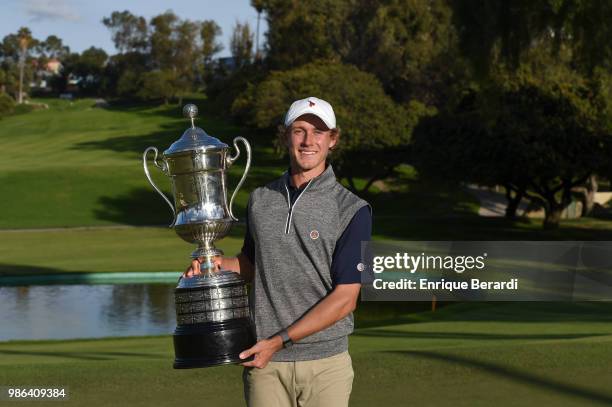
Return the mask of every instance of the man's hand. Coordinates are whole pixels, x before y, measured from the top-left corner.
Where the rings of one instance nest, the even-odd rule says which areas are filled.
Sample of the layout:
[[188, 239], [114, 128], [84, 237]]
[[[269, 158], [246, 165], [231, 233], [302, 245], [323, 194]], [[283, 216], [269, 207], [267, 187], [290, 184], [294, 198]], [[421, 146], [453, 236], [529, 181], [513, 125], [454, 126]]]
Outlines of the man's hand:
[[[186, 270], [183, 274], [183, 277], [188, 277], [188, 278], [192, 277], [196, 275], [202, 274], [200, 264], [206, 260], [201, 257], [193, 260], [190, 266]], [[213, 263], [217, 272], [221, 269], [223, 258], [220, 256], [214, 256]]]
[[268, 364], [274, 353], [283, 348], [282, 338], [278, 335], [276, 335], [269, 339], [265, 339], [258, 342], [252, 347], [242, 352], [239, 356], [242, 360], [254, 354], [254, 360], [242, 363], [243, 366], [248, 367], [264, 368]]

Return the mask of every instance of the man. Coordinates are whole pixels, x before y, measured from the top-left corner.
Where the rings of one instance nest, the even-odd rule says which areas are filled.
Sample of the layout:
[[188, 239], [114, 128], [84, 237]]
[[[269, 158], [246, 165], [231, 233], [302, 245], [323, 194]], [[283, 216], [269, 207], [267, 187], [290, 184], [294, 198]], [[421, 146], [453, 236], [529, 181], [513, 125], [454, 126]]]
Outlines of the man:
[[[338, 143], [340, 134], [332, 106], [326, 101], [312, 97], [293, 102], [286, 115], [282, 137], [289, 154], [291, 168], [280, 178], [252, 192], [248, 205], [247, 229], [242, 252], [235, 258], [217, 258], [217, 268], [235, 271], [252, 283], [251, 304], [258, 342], [239, 356], [243, 359], [254, 355], [254, 360], [243, 363], [245, 370], [243, 375], [247, 404], [252, 407], [295, 406], [347, 406], [352, 387], [353, 371], [348, 349], [348, 336], [353, 330], [352, 312], [355, 308], [360, 288], [361, 242], [371, 239], [371, 216], [369, 204], [353, 194], [337, 182], [331, 166], [326, 163], [329, 153]], [[194, 261], [185, 273], [188, 277], [199, 273], [201, 258]]]

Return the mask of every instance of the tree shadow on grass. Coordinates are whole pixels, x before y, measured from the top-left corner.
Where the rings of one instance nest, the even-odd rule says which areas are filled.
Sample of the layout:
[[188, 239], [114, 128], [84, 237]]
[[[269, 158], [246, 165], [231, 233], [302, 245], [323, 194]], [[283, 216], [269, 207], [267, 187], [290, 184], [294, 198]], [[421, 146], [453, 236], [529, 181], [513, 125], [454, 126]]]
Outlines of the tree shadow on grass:
[[[109, 106], [107, 110], [122, 112], [127, 112], [146, 117], [162, 116], [171, 119], [159, 126], [159, 130], [138, 135], [118, 136], [78, 143], [71, 148], [78, 150], [108, 150], [120, 153], [128, 153], [139, 158], [148, 146], [156, 146], [160, 153], [167, 149], [171, 144], [180, 138], [184, 131], [190, 127], [190, 122], [182, 116], [182, 108], [176, 105], [160, 106], [139, 103], [137, 104], [123, 104]], [[196, 100], [201, 112], [196, 121], [196, 126], [203, 128], [208, 134], [219, 139], [230, 147], [232, 155], [234, 151], [232, 143], [235, 137], [240, 136], [245, 137], [251, 144], [253, 151], [253, 165], [259, 167], [284, 166], [286, 161], [271, 151], [275, 134], [269, 134], [243, 127], [236, 126], [224, 118], [214, 116], [209, 113], [208, 102], [203, 100]], [[244, 165], [241, 158], [238, 164]]]
[[183, 108], [186, 104], [195, 104], [198, 108], [199, 112], [198, 117], [206, 118], [210, 118], [209, 112], [211, 111], [210, 102], [203, 96], [190, 97], [184, 98], [181, 106], [177, 102], [165, 104], [161, 100], [148, 102], [131, 100], [117, 100], [103, 107], [104, 110], [126, 113], [126, 112], [144, 116], [160, 116], [167, 117], [171, 119], [182, 120], [187, 121], [182, 112]]
[[[612, 228], [592, 228], [575, 226], [571, 224], [562, 224], [559, 229], [551, 230], [544, 230], [537, 224], [538, 220], [528, 221], [531, 226], [525, 227], [525, 221], [510, 221], [503, 218], [495, 218], [481, 217], [474, 214], [449, 212], [447, 216], [441, 215], [431, 216], [427, 212], [401, 214], [395, 217], [392, 212], [382, 212], [390, 216], [377, 217], [376, 207], [374, 207], [374, 222], [373, 233], [391, 239], [410, 240], [487, 241], [519, 240], [542, 241], [559, 241], [566, 240], [589, 241], [612, 241]], [[413, 198], [406, 196], [401, 198], [406, 202]]]
[[[105, 139], [87, 141], [78, 143], [70, 148], [77, 150], [107, 150], [127, 155], [131, 158], [141, 158], [145, 149], [151, 146], [156, 147], [159, 151], [160, 160], [162, 153], [173, 143], [181, 137], [187, 126], [180, 124], [161, 125], [162, 129], [144, 134], [136, 135], [110, 137]], [[211, 125], [204, 129], [208, 134], [219, 139], [229, 146], [229, 154], [234, 155], [233, 139], [238, 136], [246, 137], [252, 148], [252, 168], [256, 168], [276, 171], [286, 165], [287, 160], [273, 152], [271, 137], [267, 136], [247, 134], [247, 129], [238, 132], [230, 130], [224, 125]], [[243, 167], [246, 162], [246, 155], [243, 145], [239, 144], [241, 155], [236, 164]], [[153, 160], [151, 155], [149, 160]]]
[[122, 359], [126, 357], [134, 357], [156, 359], [162, 358], [163, 356], [151, 353], [125, 352], [104, 352], [106, 351], [94, 352], [90, 351], [86, 352], [77, 352], [55, 351], [51, 352], [41, 351], [25, 351], [0, 349], [0, 354], [15, 356], [35, 356], [54, 357], [72, 359], [94, 361], [101, 361]]
[[[170, 119], [180, 120], [181, 119], [187, 121], [183, 116], [182, 111], [182, 107], [175, 103], [170, 103], [166, 105], [158, 101], [154, 102], [119, 101], [116, 101], [102, 108], [103, 109], [109, 111], [123, 113], [129, 113], [145, 117], [156, 116], [166, 117]], [[194, 103], [199, 106], [200, 102]]]
[[480, 361], [461, 356], [432, 351], [386, 351], [384, 352], [405, 357], [412, 357], [447, 363], [477, 369], [498, 377], [520, 383], [529, 386], [547, 390], [558, 393], [582, 399], [586, 401], [608, 405], [612, 404], [612, 394], [579, 387], [575, 385], [559, 382], [537, 375], [526, 372], [518, 369], [489, 362]]
[[[103, 196], [98, 199], [97, 207], [94, 211], [94, 215], [98, 219], [116, 223], [136, 226], [149, 225], [170, 225], [173, 219], [172, 210], [159, 194], [151, 187], [143, 187], [135, 188], [124, 194], [116, 196]], [[271, 181], [277, 174], [273, 175], [265, 169], [253, 169], [247, 176], [245, 184], [241, 188], [241, 193], [249, 193], [257, 187]], [[227, 175], [228, 195], [228, 206], [231, 195], [241, 176], [243, 169], [237, 169], [232, 171]], [[234, 200], [233, 213], [242, 220], [246, 211], [246, 200]], [[166, 190], [164, 193], [172, 203], [174, 197]], [[143, 173], [143, 184], [147, 182]]]
[[[147, 104], [129, 104], [125, 105], [116, 105], [106, 108], [107, 110], [133, 114], [146, 117], [165, 117], [170, 119], [159, 125], [159, 130], [138, 135], [118, 136], [78, 143], [72, 148], [79, 150], [108, 150], [122, 153], [129, 152], [140, 155], [148, 146], [155, 146], [162, 152], [178, 139], [191, 126], [191, 122], [182, 116], [182, 108], [176, 105], [158, 106]], [[260, 142], [266, 139], [265, 147], [269, 147], [268, 139], [254, 134], [248, 129], [238, 127], [224, 119], [215, 117], [208, 114], [201, 114], [196, 120], [195, 124], [206, 131], [210, 135], [217, 138], [231, 146], [233, 138], [237, 136], [246, 137], [253, 144], [256, 140]], [[259, 146], [253, 146], [255, 149]]]
[[[0, 276], [5, 276], [12, 275], [10, 276], [21, 275], [42, 275], [51, 274], [66, 273], [66, 270], [42, 266], [36, 265], [18, 265], [12, 264], [0, 263]], [[79, 272], [73, 272], [78, 275]]]
[[71, 149], [82, 150], [108, 150], [120, 153], [127, 153], [133, 157], [141, 157], [145, 149], [150, 146], [154, 146], [158, 148], [160, 154], [181, 136], [182, 132], [178, 126], [164, 125], [161, 130], [140, 135], [124, 136], [112, 137], [100, 140], [95, 140], [77, 143]]
[[532, 323], [589, 322], [600, 322], [607, 323], [612, 322], [612, 303], [601, 301], [583, 302], [500, 302], [438, 303], [438, 309], [435, 313], [427, 311], [431, 306], [431, 302], [386, 302], [382, 303], [368, 302], [361, 302], [355, 314], [355, 323], [357, 328], [364, 329], [385, 326], [412, 324], [431, 322], [487, 322]]
[[496, 334], [484, 333], [452, 332], [419, 332], [385, 329], [373, 329], [369, 330], [361, 330], [355, 331], [354, 336], [367, 337], [375, 337], [417, 339], [436, 339], [481, 340], [548, 340], [571, 339], [576, 339], [601, 336], [608, 336], [608, 334], [602, 333], [564, 334], [512, 334], [494, 333]]
[[[164, 225], [168, 226], [172, 223], [173, 217], [171, 210], [167, 203], [151, 188], [143, 188], [134, 188], [125, 194], [117, 196], [103, 196], [98, 199], [97, 208], [93, 211], [97, 219], [123, 224], [136, 226], [151, 225]], [[166, 196], [172, 201], [172, 196], [165, 191]]]

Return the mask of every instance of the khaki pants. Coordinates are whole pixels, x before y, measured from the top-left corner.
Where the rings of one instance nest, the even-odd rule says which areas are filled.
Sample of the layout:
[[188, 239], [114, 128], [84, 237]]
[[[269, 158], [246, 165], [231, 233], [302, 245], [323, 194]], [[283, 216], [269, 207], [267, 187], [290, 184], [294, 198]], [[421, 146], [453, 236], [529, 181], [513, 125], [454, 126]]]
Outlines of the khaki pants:
[[354, 374], [350, 356], [347, 351], [327, 358], [315, 360], [291, 362], [269, 362], [264, 369], [252, 368], [245, 368], [243, 375], [245, 397], [248, 407], [348, 407]]

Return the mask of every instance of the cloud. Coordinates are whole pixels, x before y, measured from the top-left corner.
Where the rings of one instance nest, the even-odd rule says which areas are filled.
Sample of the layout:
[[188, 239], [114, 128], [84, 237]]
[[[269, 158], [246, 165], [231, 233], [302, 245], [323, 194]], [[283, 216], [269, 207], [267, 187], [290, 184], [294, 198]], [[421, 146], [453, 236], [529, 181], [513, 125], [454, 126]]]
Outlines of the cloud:
[[37, 22], [47, 20], [55, 21], [56, 20], [72, 21], [73, 22], [81, 20], [81, 16], [64, 0], [25, 0], [24, 2], [26, 14], [32, 17], [31, 21]]

